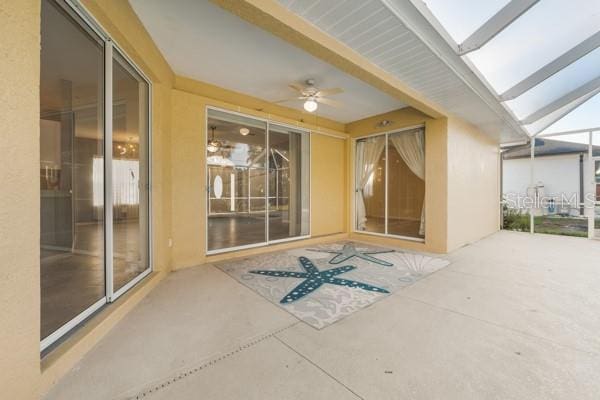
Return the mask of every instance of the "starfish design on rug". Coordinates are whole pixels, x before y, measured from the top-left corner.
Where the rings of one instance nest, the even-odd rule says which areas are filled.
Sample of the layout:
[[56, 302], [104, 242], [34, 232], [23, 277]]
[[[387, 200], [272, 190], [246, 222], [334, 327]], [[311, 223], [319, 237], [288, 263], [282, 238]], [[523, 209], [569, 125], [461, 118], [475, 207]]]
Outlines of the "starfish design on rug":
[[364, 283], [335, 277], [336, 276], [357, 268], [349, 265], [321, 271], [306, 257], [299, 257], [300, 264], [305, 272], [284, 271], [274, 270], [256, 270], [248, 271], [251, 273], [266, 276], [286, 278], [295, 278], [304, 279], [304, 281], [298, 285], [283, 298], [280, 302], [282, 304], [287, 304], [302, 298], [316, 290], [324, 284], [329, 284], [354, 288], [358, 288], [379, 293], [390, 293], [387, 290]]
[[377, 258], [370, 256], [374, 254], [389, 253], [394, 252], [394, 250], [366, 251], [358, 251], [353, 244], [344, 244], [344, 245], [341, 251], [332, 250], [316, 249], [307, 249], [311, 251], [328, 253], [337, 255], [328, 262], [331, 264], [339, 264], [352, 258], [352, 257], [356, 257], [361, 259], [381, 265], [389, 267], [393, 266], [393, 264]]

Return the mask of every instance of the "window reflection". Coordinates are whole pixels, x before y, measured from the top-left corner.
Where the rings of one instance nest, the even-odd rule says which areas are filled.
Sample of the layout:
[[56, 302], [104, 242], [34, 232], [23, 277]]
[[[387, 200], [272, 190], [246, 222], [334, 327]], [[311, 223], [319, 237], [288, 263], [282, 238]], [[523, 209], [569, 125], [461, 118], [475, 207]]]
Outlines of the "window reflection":
[[[207, 141], [207, 171], [208, 195], [207, 250], [214, 250], [262, 243], [266, 241], [265, 224], [266, 213], [265, 191], [266, 187], [265, 156], [266, 123], [241, 116], [233, 115], [210, 109], [207, 127], [208, 136]], [[221, 195], [217, 196], [215, 180], [222, 182]], [[249, 132], [240, 131], [245, 127]], [[208, 148], [213, 143], [215, 148]]]
[[103, 74], [104, 58], [102, 41], [91, 32], [85, 30], [75, 18], [51, 1], [42, 1], [40, 105], [40, 146], [41, 290], [41, 340], [105, 297], [103, 202], [104, 189], [93, 184], [103, 175], [96, 165], [103, 160]]
[[149, 268], [149, 159], [148, 104], [149, 100], [148, 85], [118, 52], [115, 52], [113, 63], [113, 138], [112, 185], [113, 205], [113, 290], [117, 291]]

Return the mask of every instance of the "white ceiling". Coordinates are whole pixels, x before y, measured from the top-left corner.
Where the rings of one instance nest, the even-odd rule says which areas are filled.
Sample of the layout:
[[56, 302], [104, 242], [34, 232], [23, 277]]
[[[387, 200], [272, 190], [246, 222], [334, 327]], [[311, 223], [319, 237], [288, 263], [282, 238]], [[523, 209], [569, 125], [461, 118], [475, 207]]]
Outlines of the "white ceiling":
[[[403, 103], [322, 61], [205, 0], [130, 0], [131, 5], [176, 74], [206, 82], [269, 101], [274, 101], [294, 96], [294, 92], [287, 87], [290, 82], [300, 83], [309, 78], [314, 78], [319, 88], [342, 87], [344, 92], [331, 98], [343, 102], [343, 107], [337, 108], [321, 104], [316, 114], [345, 123], [405, 107]], [[302, 101], [290, 101], [282, 104], [302, 111]]]
[[[431, 101], [440, 105], [447, 111], [472, 123], [494, 139], [504, 142], [519, 140], [526, 136], [524, 132], [515, 129], [516, 123], [499, 104], [489, 91], [486, 98], [473, 83], [457, 72], [457, 67], [437, 45], [439, 36], [418, 12], [412, 4], [422, 2], [418, 0], [348, 0], [342, 1], [320, 0], [278, 0], [283, 6], [354, 50], [373, 63], [396, 77]], [[468, 8], [461, 12], [471, 12]]]

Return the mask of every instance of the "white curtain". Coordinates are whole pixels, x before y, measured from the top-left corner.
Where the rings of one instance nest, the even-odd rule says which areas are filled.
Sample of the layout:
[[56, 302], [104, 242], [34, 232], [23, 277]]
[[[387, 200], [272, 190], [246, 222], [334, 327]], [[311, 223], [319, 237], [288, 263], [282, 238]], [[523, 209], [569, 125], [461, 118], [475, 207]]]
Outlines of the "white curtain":
[[366, 230], [366, 209], [364, 197], [364, 190], [371, 176], [374, 172], [381, 155], [385, 147], [385, 136], [379, 136], [357, 142], [356, 159], [356, 186], [355, 198], [357, 222], [357, 226], [358, 230]]
[[[138, 205], [140, 192], [139, 185], [139, 160], [117, 159], [113, 159], [113, 206], [132, 205]], [[103, 163], [104, 159], [101, 157], [94, 157], [93, 162], [92, 177], [93, 199], [93, 205], [101, 208], [104, 204], [104, 168]]]
[[[424, 131], [422, 127], [414, 130], [396, 133], [389, 136], [390, 140], [401, 157], [402, 159], [412, 172], [420, 179], [424, 181], [425, 179], [425, 165], [424, 142]], [[421, 216], [419, 232], [420, 235], [424, 235], [425, 229], [424, 200], [423, 202], [421, 212]]]

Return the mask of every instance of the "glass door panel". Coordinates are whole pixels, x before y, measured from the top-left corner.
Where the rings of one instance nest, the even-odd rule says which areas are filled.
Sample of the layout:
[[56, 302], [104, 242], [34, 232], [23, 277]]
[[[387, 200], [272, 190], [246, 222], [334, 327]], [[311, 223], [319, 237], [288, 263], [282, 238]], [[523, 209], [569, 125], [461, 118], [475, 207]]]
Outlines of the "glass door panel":
[[355, 198], [356, 216], [356, 227], [358, 231], [372, 232], [385, 234], [385, 204], [386, 198], [385, 194], [386, 166], [385, 154], [386, 140], [386, 135], [381, 135], [364, 139], [358, 140], [356, 144], [356, 158], [355, 162], [356, 166]]
[[113, 63], [113, 137], [112, 148], [113, 236], [113, 283], [115, 292], [149, 268], [149, 143], [148, 114], [149, 95], [148, 84], [128, 63], [122, 56], [115, 51]]
[[425, 135], [424, 128], [420, 127], [392, 133], [386, 133], [361, 139], [356, 142], [355, 164], [355, 203], [356, 230], [368, 233], [373, 233], [421, 239], [425, 239], [425, 214], [424, 210], [425, 190]]
[[207, 251], [212, 251], [236, 247], [266, 243], [266, 139], [267, 126], [266, 122], [215, 110], [208, 110], [207, 129]]
[[89, 308], [105, 298], [104, 237], [104, 192], [102, 182], [102, 172], [104, 128], [103, 118], [104, 62], [103, 42], [92, 32], [83, 28], [83, 22], [51, 1], [42, 1], [40, 105], [40, 191], [41, 247], [40, 257], [41, 279], [41, 339], [45, 339]]
[[310, 168], [309, 151], [310, 143], [308, 133], [276, 125], [270, 123], [269, 128], [269, 194], [268, 198], [269, 214], [269, 240], [280, 240], [309, 234], [309, 215], [310, 199], [309, 186]]
[[388, 135], [388, 189], [387, 193], [388, 203], [388, 234], [409, 237], [424, 238], [425, 230], [424, 208], [425, 186], [424, 134], [423, 128], [399, 132]]

